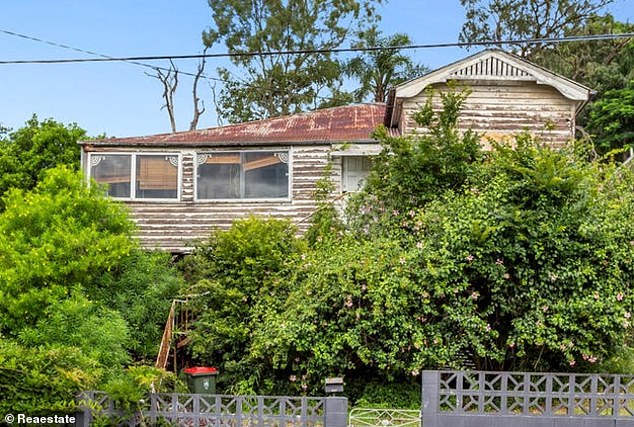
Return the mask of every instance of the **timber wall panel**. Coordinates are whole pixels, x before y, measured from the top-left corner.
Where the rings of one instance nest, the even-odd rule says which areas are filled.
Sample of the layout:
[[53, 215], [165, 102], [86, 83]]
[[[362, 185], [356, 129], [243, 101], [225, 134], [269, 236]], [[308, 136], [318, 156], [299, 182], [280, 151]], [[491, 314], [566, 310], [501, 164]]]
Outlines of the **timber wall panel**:
[[[195, 242], [207, 239], [214, 229], [226, 229], [237, 219], [253, 215], [291, 219], [298, 227], [300, 232], [304, 232], [309, 225], [310, 217], [317, 207], [314, 198], [317, 181], [324, 176], [324, 170], [329, 161], [330, 145], [323, 146], [295, 147], [291, 150], [290, 189], [292, 196], [290, 200], [270, 201], [195, 201], [194, 186], [196, 168], [194, 152], [182, 152], [181, 202], [154, 202], [134, 201], [125, 203], [137, 227], [137, 236], [142, 246], [149, 249], [160, 249], [175, 252], [189, 252]], [[333, 168], [333, 175], [340, 172], [340, 168]], [[339, 177], [333, 176], [333, 180], [338, 181]]]
[[[575, 115], [576, 103], [566, 98], [555, 89], [549, 86], [539, 85], [533, 82], [507, 82], [482, 81], [478, 82], [465, 82], [464, 86], [468, 87], [473, 91], [466, 100], [460, 113], [459, 129], [463, 131], [471, 129], [483, 135], [483, 141], [486, 145], [487, 138], [500, 141], [520, 132], [527, 131], [540, 137], [544, 142], [557, 146], [567, 143], [574, 135]], [[427, 93], [422, 93], [403, 102], [403, 113], [400, 126], [403, 133], [424, 132], [414, 121], [412, 116], [428, 99]], [[433, 108], [438, 111], [442, 108], [439, 93], [448, 91], [447, 84], [434, 85]]]

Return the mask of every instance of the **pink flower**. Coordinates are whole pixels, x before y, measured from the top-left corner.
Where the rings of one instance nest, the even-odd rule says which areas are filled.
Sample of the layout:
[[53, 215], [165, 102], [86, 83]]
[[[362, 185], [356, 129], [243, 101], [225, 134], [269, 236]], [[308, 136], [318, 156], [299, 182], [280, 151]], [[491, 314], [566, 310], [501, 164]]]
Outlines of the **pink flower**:
[[595, 300], [599, 300], [600, 296], [598, 292], [594, 292], [593, 296]]
[[496, 265], [503, 265], [504, 263], [502, 259], [498, 258], [496, 261]]
[[399, 260], [399, 262], [402, 266], [403, 265], [407, 262], [406, 261], [402, 256]]
[[569, 364], [571, 367], [576, 365], [576, 361], [573, 359], [574, 360], [570, 360], [569, 363]]
[[477, 300], [478, 299], [480, 295], [479, 292], [475, 291], [473, 293], [472, 291], [471, 297], [473, 300]]
[[417, 242], [416, 244], [416, 248], [418, 249], [422, 249], [423, 247], [423, 243], [421, 242]]
[[466, 260], [470, 262], [473, 261], [474, 257], [473, 255], [469, 254], [466, 258]]
[[511, 277], [509, 273], [505, 273], [503, 276], [503, 278], [508, 280]]
[[630, 319], [631, 317], [631, 313], [629, 312], [625, 312], [624, 316], [626, 319]]
[[622, 301], [624, 297], [623, 293], [622, 292], [618, 292], [620, 293], [617, 293], [616, 298], [618, 301]]
[[394, 209], [392, 212], [393, 216], [397, 216], [401, 214], [400, 213], [399, 210]]
[[487, 332], [490, 332], [492, 328], [491, 328], [490, 324], [487, 323], [486, 328], [485, 328]]
[[291, 382], [295, 382], [297, 379], [296, 375], [290, 375], [289, 379]]

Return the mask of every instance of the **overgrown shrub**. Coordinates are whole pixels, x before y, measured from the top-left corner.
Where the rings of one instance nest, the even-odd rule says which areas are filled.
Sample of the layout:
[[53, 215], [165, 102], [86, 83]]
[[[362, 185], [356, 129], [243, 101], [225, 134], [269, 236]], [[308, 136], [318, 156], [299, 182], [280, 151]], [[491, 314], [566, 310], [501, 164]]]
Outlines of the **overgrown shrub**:
[[220, 367], [220, 380], [225, 382], [225, 387], [246, 392], [252, 392], [262, 385], [260, 381], [261, 368], [256, 361], [251, 359], [248, 350], [253, 334], [261, 325], [261, 316], [266, 306], [279, 306], [287, 297], [289, 282], [283, 278], [290, 260], [299, 255], [305, 247], [305, 243], [296, 237], [297, 231], [290, 221], [251, 217], [235, 222], [229, 230], [215, 232], [207, 243], [201, 246], [184, 264], [185, 275], [192, 284], [190, 292], [197, 296], [191, 300], [197, 319], [193, 326], [191, 350], [194, 360], [201, 363]]

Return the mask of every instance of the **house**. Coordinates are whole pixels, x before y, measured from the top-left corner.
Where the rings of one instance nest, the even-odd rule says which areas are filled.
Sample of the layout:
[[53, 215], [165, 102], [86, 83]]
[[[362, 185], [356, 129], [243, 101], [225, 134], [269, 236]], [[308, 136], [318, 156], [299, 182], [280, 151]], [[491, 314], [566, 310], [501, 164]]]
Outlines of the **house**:
[[390, 93], [387, 103], [355, 104], [288, 116], [193, 131], [148, 136], [82, 141], [82, 168], [86, 176], [107, 185], [110, 196], [127, 204], [138, 227], [138, 236], [143, 246], [180, 253], [190, 251], [192, 242], [206, 238], [212, 229], [229, 227], [233, 220], [251, 214], [291, 219], [303, 232], [317, 206], [314, 193], [327, 165], [332, 165], [332, 178], [338, 194], [357, 190], [370, 169], [370, 158], [381, 150], [371, 135], [378, 125], [384, 124], [392, 135], [402, 135], [425, 130], [417, 128], [412, 115], [429, 97], [429, 88], [433, 89], [432, 101], [435, 108], [440, 106], [439, 93], [448, 89], [448, 81], [455, 81], [471, 90], [460, 116], [459, 126], [464, 129], [471, 128], [483, 134], [486, 139], [501, 139], [523, 130], [535, 133], [551, 144], [562, 146], [574, 136], [575, 116], [589, 98], [591, 91], [583, 86], [501, 50], [486, 50], [395, 87]]

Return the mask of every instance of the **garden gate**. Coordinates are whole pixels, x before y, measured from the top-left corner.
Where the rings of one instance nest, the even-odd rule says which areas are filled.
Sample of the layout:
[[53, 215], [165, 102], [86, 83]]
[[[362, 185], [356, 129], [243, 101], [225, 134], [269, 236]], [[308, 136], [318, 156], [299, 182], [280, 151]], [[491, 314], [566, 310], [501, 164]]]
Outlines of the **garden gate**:
[[421, 427], [421, 412], [417, 410], [391, 409], [355, 408], [350, 411], [348, 427]]

